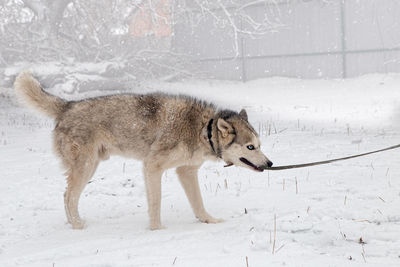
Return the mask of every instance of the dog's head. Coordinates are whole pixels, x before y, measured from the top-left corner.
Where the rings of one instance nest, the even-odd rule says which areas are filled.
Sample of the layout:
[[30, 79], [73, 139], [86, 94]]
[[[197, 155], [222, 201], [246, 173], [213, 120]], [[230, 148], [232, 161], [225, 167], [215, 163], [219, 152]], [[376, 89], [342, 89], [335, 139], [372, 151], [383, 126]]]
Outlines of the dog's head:
[[256, 171], [262, 171], [267, 167], [271, 167], [273, 163], [261, 152], [259, 136], [249, 123], [246, 111], [243, 109], [239, 114], [234, 112], [226, 111], [222, 111], [216, 120], [216, 124], [218, 143], [218, 148], [221, 158], [229, 165], [235, 165], [249, 168]]

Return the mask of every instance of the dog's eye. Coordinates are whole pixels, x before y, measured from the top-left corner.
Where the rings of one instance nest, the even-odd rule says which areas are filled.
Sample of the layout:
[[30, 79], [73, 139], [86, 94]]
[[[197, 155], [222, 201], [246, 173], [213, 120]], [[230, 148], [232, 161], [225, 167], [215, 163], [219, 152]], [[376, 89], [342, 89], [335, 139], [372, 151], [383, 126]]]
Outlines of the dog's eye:
[[249, 150], [253, 150], [256, 148], [252, 145], [248, 145], [247, 147]]

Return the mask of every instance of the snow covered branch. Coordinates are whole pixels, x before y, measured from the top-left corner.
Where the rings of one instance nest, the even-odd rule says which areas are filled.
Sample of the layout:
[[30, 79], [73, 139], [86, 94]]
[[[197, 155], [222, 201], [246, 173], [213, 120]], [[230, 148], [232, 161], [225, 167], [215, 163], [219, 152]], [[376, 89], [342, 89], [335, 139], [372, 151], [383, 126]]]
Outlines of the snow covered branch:
[[[202, 0], [44, 0], [5, 0], [8, 4], [0, 7], [0, 28], [1, 32], [0, 45], [0, 66], [20, 61], [37, 62], [50, 61], [73, 62], [101, 62], [105, 61], [122, 62], [124, 72], [141, 78], [152, 77], [170, 77], [182, 75], [186, 76], [191, 74], [185, 65], [193, 55], [174, 52], [174, 40], [191, 36], [177, 36], [176, 27], [194, 28], [205, 23], [212, 23], [211, 27], [226, 30], [232, 37], [232, 46], [236, 56], [239, 56], [241, 38], [246, 35], [255, 38], [282, 26], [277, 15], [279, 9], [278, 0], [258, 0], [250, 2], [242, 0], [220, 0], [214, 1]], [[248, 11], [255, 7], [261, 10], [256, 18]]]
[[[179, 17], [183, 18], [189, 16], [193, 25], [196, 26], [200, 25], [206, 21], [212, 21], [214, 29], [225, 29], [229, 31], [233, 38], [232, 46], [236, 56], [239, 56], [239, 45], [241, 37], [257, 38], [285, 26], [280, 20], [281, 14], [280, 9], [280, 5], [286, 2], [283, 0], [258, 0], [254, 1], [232, 0], [219, 0], [215, 1], [201, 0], [180, 0], [175, 6], [175, 17], [179, 18], [174, 20], [176, 24], [181, 23]], [[254, 16], [255, 12], [258, 15]]]

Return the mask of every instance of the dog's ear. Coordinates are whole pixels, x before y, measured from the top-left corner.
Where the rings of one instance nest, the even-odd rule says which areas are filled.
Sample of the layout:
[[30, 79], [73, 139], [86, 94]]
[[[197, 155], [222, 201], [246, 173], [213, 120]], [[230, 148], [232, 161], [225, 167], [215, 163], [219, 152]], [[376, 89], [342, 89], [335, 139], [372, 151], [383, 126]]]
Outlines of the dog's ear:
[[217, 126], [218, 130], [222, 133], [222, 135], [224, 138], [227, 137], [230, 132], [232, 132], [233, 129], [231, 124], [228, 123], [228, 122], [221, 118], [219, 118], [217, 122]]
[[245, 109], [242, 109], [239, 114], [239, 116], [243, 118], [244, 120], [248, 121], [248, 117], [247, 113]]

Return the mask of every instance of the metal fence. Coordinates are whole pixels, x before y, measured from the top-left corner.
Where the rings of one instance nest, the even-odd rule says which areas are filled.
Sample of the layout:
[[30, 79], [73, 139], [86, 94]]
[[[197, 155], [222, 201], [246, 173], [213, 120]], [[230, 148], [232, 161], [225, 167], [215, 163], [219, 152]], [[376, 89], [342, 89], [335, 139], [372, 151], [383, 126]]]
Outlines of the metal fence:
[[[273, 16], [281, 22], [282, 26], [264, 35], [253, 38], [248, 35], [240, 35], [239, 46], [235, 50], [234, 37], [229, 30], [215, 27], [212, 23], [212, 18], [206, 19], [196, 25], [176, 25], [173, 46], [175, 51], [192, 55], [194, 59], [193, 66], [198, 70], [207, 73], [208, 77], [213, 78], [236, 80], [250, 80], [264, 77], [281, 76], [305, 78], [341, 78], [352, 77], [368, 73], [375, 73], [400, 72], [400, 1], [394, 0], [288, 0], [284, 1], [273, 1], [274, 8], [279, 11], [272, 14], [266, 14]], [[256, 19], [266, 15], [264, 10], [256, 4], [248, 7], [247, 13]], [[260, 5], [267, 5], [264, 1]]]

